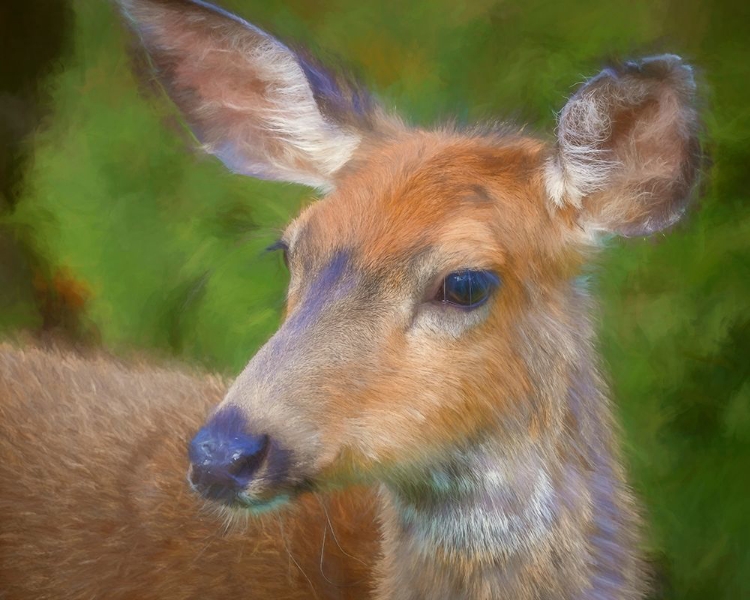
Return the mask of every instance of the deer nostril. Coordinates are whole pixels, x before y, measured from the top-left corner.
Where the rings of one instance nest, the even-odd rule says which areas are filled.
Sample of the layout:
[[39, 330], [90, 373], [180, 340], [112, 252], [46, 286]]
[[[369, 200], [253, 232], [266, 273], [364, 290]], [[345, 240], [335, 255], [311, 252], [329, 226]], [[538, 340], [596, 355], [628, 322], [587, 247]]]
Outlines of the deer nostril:
[[204, 460], [211, 457], [215, 454], [216, 450], [216, 446], [213, 442], [209, 441], [205, 441], [200, 444], [200, 450], [204, 459]]
[[249, 481], [265, 459], [269, 446], [267, 434], [258, 438], [257, 442], [244, 448], [238, 450], [232, 455], [227, 469], [229, 473], [239, 481]]

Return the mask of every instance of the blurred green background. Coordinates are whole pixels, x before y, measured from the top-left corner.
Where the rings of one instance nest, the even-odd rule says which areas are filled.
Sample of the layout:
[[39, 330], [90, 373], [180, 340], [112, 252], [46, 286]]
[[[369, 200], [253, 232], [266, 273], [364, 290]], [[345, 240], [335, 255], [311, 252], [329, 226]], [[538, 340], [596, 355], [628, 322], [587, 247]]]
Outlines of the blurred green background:
[[[595, 288], [602, 300], [600, 339], [625, 431], [624, 443], [633, 482], [645, 505], [649, 523], [648, 552], [659, 573], [654, 597], [676, 599], [750, 599], [750, 211], [750, 11], [748, 3], [725, 0], [620, 0], [608, 2], [507, 0], [381, 2], [372, 0], [224, 0], [223, 5], [276, 34], [343, 58], [359, 72], [388, 108], [397, 106], [414, 123], [427, 124], [454, 116], [463, 122], [492, 118], [511, 119], [551, 132], [555, 114], [574, 87], [609, 59], [665, 51], [680, 53], [697, 65], [702, 86], [709, 164], [700, 205], [677, 230], [655, 240], [614, 241], [598, 263]], [[4, 0], [0, 8], [0, 297], [0, 335], [65, 336], [81, 343], [100, 343], [122, 354], [136, 348], [235, 374], [278, 324], [286, 276], [277, 256], [261, 254], [282, 226], [311, 197], [307, 189], [230, 176], [217, 161], [197, 154], [170, 106], [152, 88], [132, 75], [134, 55], [109, 3], [98, 0]]]

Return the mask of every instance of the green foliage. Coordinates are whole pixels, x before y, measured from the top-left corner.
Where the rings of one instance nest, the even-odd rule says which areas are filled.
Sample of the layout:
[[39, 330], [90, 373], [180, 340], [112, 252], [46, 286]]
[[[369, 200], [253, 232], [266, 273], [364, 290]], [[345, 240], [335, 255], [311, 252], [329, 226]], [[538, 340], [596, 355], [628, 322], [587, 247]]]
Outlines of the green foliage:
[[[602, 298], [602, 346], [626, 432], [626, 450], [636, 488], [648, 507], [650, 551], [661, 572], [663, 598], [732, 600], [750, 595], [750, 513], [748, 509], [750, 452], [750, 214], [747, 210], [750, 152], [748, 7], [725, 0], [616, 0], [609, 2], [510, 0], [379, 2], [375, 1], [235, 0], [223, 4], [283, 37], [324, 48], [356, 65], [387, 106], [399, 106], [411, 121], [422, 124], [453, 116], [462, 121], [510, 117], [547, 130], [572, 87], [608, 58], [658, 51], [674, 51], [695, 61], [706, 92], [707, 144], [713, 159], [702, 204], [685, 225], [663, 239], [621, 242], [606, 252], [596, 269], [597, 290]], [[135, 83], [122, 32], [108, 2], [76, 2], [72, 52], [47, 84], [54, 115], [32, 138], [33, 154], [18, 207], [1, 220], [53, 268], [65, 268], [92, 290], [85, 316], [100, 330], [104, 344], [114, 348], [145, 347], [236, 373], [278, 324], [286, 277], [277, 257], [261, 252], [310, 195], [302, 188], [230, 176], [216, 161], [190, 152], [191, 140], [164, 99]], [[0, 319], [2, 328], [31, 322], [30, 310], [17, 302]]]

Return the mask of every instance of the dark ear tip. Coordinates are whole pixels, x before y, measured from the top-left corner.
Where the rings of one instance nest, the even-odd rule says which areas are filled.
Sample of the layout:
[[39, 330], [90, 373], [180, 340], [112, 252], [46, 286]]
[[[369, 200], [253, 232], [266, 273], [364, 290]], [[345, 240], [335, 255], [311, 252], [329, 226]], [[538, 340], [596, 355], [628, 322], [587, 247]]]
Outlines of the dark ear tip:
[[154, 4], [154, 2], [150, 2], [141, 0], [113, 0], [114, 4], [122, 10], [127, 13], [136, 10], [136, 11], [150, 4]]
[[684, 90], [692, 93], [696, 88], [694, 69], [679, 56], [674, 54], [663, 54], [626, 62], [621, 66], [620, 74], [665, 81], [669, 80]]
[[113, 0], [113, 3], [126, 19], [132, 22], [134, 26], [138, 19], [143, 16], [144, 11], [148, 11], [149, 8], [153, 8], [154, 2], [139, 0]]
[[127, 17], [132, 19], [155, 10], [175, 10], [179, 11], [194, 10], [215, 10], [216, 8], [211, 4], [202, 0], [111, 0], [120, 10]]

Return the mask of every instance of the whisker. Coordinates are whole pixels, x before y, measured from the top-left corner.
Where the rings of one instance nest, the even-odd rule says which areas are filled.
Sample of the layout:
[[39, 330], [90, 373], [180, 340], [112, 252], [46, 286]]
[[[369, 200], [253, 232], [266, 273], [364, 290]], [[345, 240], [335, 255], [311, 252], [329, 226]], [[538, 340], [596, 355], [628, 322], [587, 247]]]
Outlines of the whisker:
[[355, 556], [352, 555], [343, 549], [336, 535], [326, 506], [319, 494], [315, 493], [314, 495], [322, 507], [327, 520], [328, 526], [330, 529], [334, 540], [339, 549], [344, 555], [355, 560], [364, 566], [369, 566], [368, 563]]
[[214, 540], [216, 536], [212, 534], [206, 537], [206, 542], [196, 554], [193, 558], [193, 564], [195, 564], [204, 553]]
[[320, 566], [321, 576], [330, 584], [338, 588], [347, 588], [356, 586], [364, 582], [367, 578], [362, 578], [354, 582], [346, 584], [342, 584], [331, 581], [326, 575], [323, 570], [324, 554], [327, 530], [330, 529], [335, 542], [340, 551], [346, 556], [360, 563], [364, 566], [370, 568], [367, 563], [345, 551], [340, 544], [335, 533], [330, 517], [324, 502], [316, 492], [314, 495], [323, 509], [327, 522], [324, 528], [323, 537], [323, 541], [321, 549]]
[[325, 547], [327, 530], [328, 526], [324, 525], [322, 544], [321, 548], [319, 569], [322, 577], [324, 578], [324, 580], [331, 584], [336, 585], [328, 579], [324, 572], [323, 568]]
[[284, 531], [283, 523], [279, 515], [275, 515], [279, 524], [280, 532], [282, 541], [289, 557], [291, 559], [308, 582], [315, 598], [317, 599], [318, 595], [315, 589], [315, 587], [311, 580], [298, 562], [293, 556], [287, 543], [286, 537]]

